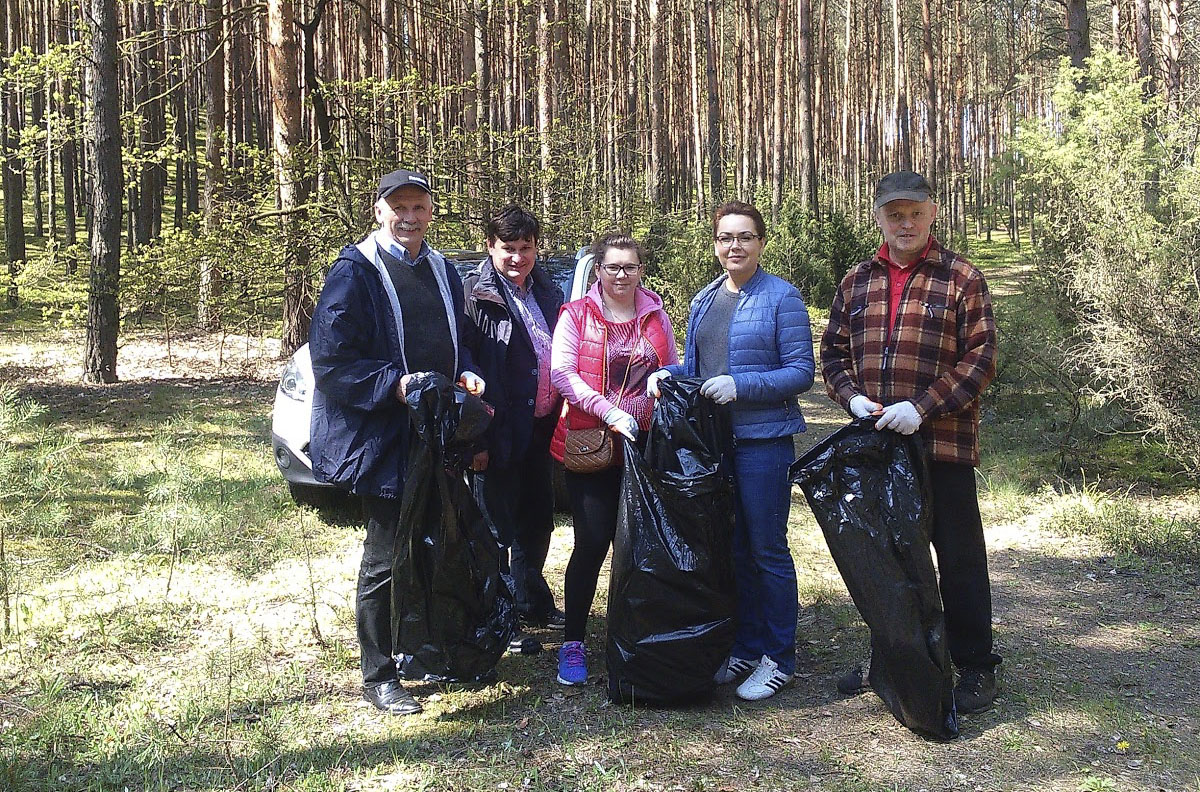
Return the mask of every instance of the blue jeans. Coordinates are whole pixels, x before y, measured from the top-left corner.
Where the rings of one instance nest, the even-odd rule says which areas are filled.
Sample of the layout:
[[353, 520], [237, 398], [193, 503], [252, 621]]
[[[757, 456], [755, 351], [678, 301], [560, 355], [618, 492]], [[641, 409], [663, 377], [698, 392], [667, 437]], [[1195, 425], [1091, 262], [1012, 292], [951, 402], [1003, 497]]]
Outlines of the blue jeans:
[[733, 537], [733, 558], [738, 597], [738, 627], [732, 654], [736, 657], [757, 661], [763, 654], [770, 657], [783, 673], [792, 674], [795, 669], [795, 644], [797, 624], [797, 581], [794, 564], [787, 542], [787, 525], [791, 499], [787, 471], [794, 458], [794, 447], [791, 436], [764, 440], [739, 440], [734, 454], [734, 465], [737, 488], [737, 522]]

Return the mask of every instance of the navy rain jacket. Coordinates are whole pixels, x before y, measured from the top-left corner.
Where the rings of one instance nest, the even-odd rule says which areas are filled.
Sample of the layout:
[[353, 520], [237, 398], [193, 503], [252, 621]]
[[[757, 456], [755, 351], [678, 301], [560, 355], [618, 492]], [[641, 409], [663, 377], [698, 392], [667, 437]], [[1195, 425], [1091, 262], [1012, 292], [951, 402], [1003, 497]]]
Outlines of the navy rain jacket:
[[[315, 479], [351, 490], [356, 494], [398, 499], [402, 496], [410, 418], [408, 407], [396, 397], [396, 388], [405, 370], [401, 343], [391, 303], [378, 269], [364, 254], [362, 249], [375, 250], [370, 236], [362, 245], [344, 247], [328, 274], [313, 316], [310, 332], [310, 350], [316, 386], [313, 398], [310, 449]], [[476, 370], [464, 339], [463, 291], [460, 276], [441, 254], [431, 250], [431, 265], [442, 268], [454, 310], [458, 373]]]

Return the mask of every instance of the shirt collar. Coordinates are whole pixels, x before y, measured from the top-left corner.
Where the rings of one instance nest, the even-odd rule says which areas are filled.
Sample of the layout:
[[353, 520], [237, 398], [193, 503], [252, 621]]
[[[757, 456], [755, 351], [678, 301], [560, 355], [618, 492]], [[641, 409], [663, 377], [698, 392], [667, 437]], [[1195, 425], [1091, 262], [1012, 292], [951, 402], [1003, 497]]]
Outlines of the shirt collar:
[[[882, 261], [892, 266], [901, 267], [899, 263], [892, 261], [889, 256], [889, 248], [888, 243], [884, 242], [877, 253], [877, 258]], [[914, 262], [914, 264], [925, 260], [928, 256], [935, 243], [935, 237], [931, 233], [926, 244], [920, 255]]]
[[431, 250], [427, 242], [423, 240], [417, 256], [413, 258], [405, 247], [396, 242], [390, 235], [384, 233], [380, 230], [376, 232], [376, 240], [390, 255], [411, 266], [418, 264], [428, 256]]

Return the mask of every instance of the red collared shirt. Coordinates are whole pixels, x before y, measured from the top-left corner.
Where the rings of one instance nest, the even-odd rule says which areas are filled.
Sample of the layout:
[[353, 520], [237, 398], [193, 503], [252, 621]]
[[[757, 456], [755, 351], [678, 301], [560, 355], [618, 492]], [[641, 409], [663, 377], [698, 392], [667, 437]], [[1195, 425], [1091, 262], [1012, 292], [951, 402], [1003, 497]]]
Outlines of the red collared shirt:
[[908, 265], [901, 265], [891, 260], [889, 254], [889, 247], [886, 241], [882, 244], [877, 254], [877, 258], [887, 263], [890, 302], [889, 309], [889, 338], [894, 330], [899, 313], [899, 307], [905, 288], [916, 268], [915, 264], [926, 259], [933, 244], [933, 238], [931, 234], [926, 245], [916, 261]]

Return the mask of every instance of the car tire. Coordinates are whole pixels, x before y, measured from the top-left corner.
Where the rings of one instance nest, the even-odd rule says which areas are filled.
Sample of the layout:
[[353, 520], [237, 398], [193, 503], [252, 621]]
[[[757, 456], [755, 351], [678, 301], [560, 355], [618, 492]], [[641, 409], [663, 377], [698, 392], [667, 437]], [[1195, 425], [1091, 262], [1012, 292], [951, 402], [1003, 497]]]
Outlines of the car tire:
[[288, 482], [289, 491], [293, 500], [297, 505], [308, 506], [319, 509], [323, 509], [337, 506], [344, 502], [346, 494], [340, 490], [332, 487], [314, 486]]

